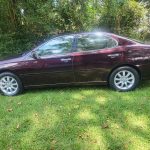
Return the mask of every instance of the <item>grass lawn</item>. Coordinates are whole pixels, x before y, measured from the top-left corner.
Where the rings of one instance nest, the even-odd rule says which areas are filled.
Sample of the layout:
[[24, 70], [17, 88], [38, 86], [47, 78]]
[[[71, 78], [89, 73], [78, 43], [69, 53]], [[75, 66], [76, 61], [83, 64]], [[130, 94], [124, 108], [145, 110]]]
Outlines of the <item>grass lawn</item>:
[[124, 93], [115, 92], [104, 86], [88, 86], [76, 87], [54, 88], [35, 90], [29, 90], [20, 96], [10, 97], [0, 96], [0, 150], [150, 150], [150, 81], [145, 83], [141, 83], [138, 89], [132, 92]]

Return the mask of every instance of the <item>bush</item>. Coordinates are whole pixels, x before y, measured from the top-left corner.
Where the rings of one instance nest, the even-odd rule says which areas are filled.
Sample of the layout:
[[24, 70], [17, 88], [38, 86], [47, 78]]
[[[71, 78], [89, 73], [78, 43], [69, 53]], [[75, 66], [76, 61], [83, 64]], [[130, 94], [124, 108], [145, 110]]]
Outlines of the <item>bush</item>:
[[0, 57], [10, 55], [19, 54], [27, 50], [29, 50], [34, 47], [35, 47], [35, 45], [43, 38], [41, 37], [40, 36], [29, 33], [24, 33], [18, 32], [16, 33], [4, 34], [0, 34]]

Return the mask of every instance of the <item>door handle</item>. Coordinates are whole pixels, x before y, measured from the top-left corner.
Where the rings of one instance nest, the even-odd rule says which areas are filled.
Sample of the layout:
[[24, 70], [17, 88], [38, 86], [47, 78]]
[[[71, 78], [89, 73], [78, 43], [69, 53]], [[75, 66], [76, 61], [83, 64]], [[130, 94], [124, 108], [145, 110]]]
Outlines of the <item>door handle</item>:
[[61, 61], [64, 62], [68, 62], [72, 60], [71, 58], [62, 58]]
[[118, 57], [122, 54], [116, 53], [114, 54], [110, 54], [106, 56], [113, 58]]

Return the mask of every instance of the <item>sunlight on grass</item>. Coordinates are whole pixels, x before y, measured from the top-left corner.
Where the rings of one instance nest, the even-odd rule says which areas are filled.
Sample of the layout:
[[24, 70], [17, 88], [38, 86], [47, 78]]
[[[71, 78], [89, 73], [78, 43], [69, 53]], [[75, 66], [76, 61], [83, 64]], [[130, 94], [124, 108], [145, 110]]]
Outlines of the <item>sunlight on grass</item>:
[[140, 115], [136, 116], [138, 115], [136, 115], [132, 112], [125, 112], [124, 115], [125, 113], [127, 123], [130, 127], [135, 128], [141, 129], [145, 131], [147, 131], [149, 127], [148, 126], [148, 120], [149, 120], [147, 116], [143, 115], [138, 116]]
[[101, 132], [100, 127], [92, 126], [93, 127], [88, 127], [82, 135], [80, 135], [80, 139], [81, 138], [83, 143], [81, 144], [84, 144], [83, 150], [96, 150], [98, 149], [103, 150], [107, 149], [106, 143], [107, 145], [107, 143], [104, 138], [103, 135], [102, 130]]
[[93, 94], [93, 91], [91, 90], [85, 90], [80, 92], [82, 92], [82, 96], [83, 95], [89, 96]]
[[122, 128], [121, 125], [115, 122], [111, 122], [111, 128], [114, 129], [118, 129], [116, 130], [120, 131], [118, 130]]
[[77, 100], [82, 100], [86, 97], [80, 94], [77, 94], [77, 93], [73, 95], [73, 98]]
[[[32, 147], [30, 146], [37, 147], [37, 149], [41, 147], [42, 150], [41, 140], [43, 144], [44, 141], [43, 140], [49, 139], [51, 135], [48, 135], [49, 132], [56, 126], [59, 121], [58, 115], [57, 114], [55, 110], [56, 109], [46, 107], [44, 110], [44, 112], [33, 112], [29, 117], [32, 121], [32, 128], [30, 128], [27, 132], [26, 131], [22, 137], [21, 141], [24, 148], [25, 149], [29, 149]], [[45, 141], [46, 143], [49, 141]]]
[[96, 118], [95, 114], [90, 111], [91, 110], [83, 109], [85, 110], [81, 110], [77, 115], [77, 118], [85, 120], [97, 119]]
[[[143, 137], [136, 134], [137, 133], [133, 131], [132, 128], [124, 128], [119, 125], [120, 124], [114, 123], [111, 122], [111, 129], [109, 134], [110, 134], [112, 139], [117, 142], [117, 144], [116, 142], [118, 148], [117, 149], [128, 149], [131, 150], [133, 149], [138, 150], [149, 150], [150, 146], [150, 144], [148, 140]], [[116, 149], [115, 147], [114, 146], [115, 144], [113, 143], [111, 146], [115, 148], [112, 149]]]
[[34, 127], [40, 128], [43, 127], [49, 127], [51, 128], [55, 126], [55, 125], [59, 120], [59, 118], [55, 110], [56, 109], [46, 107], [44, 110], [45, 111], [41, 113], [40, 111], [40, 113], [36, 112], [33, 113], [28, 117], [33, 121]]
[[113, 150], [150, 150], [150, 117], [150, 101], [149, 97], [150, 97], [149, 87], [142, 88], [132, 92], [124, 93], [116, 92], [109, 89], [97, 87], [90, 87], [86, 88], [76, 87], [72, 88], [69, 87], [65, 88], [59, 88], [28, 91], [25, 94], [14, 97], [10, 97], [0, 96], [0, 136], [0, 150], [6, 149], [19, 150], [33, 149], [34, 150], [52, 149], [61, 150]]
[[100, 96], [96, 98], [96, 102], [98, 102], [100, 104], [104, 105], [105, 104], [107, 100], [106, 97], [102, 96]]
[[133, 137], [130, 137], [130, 143], [131, 143], [129, 147], [130, 150], [134, 149], [137, 150], [149, 150], [150, 148], [150, 142], [147, 141], [143, 138], [135, 136], [131, 136]]

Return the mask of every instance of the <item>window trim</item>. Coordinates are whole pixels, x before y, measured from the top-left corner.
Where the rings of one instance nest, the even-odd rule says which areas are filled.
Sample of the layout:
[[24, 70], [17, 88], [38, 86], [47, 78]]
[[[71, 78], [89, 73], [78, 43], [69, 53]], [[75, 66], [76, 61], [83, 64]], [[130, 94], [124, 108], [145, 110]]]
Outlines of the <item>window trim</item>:
[[105, 34], [99, 33], [101, 34], [105, 37], [109, 38], [110, 39], [111, 39], [116, 42], [116, 46], [110, 48], [96, 49], [84, 51], [78, 51], [78, 42], [79, 36], [86, 35], [94, 35], [97, 33], [82, 33], [84, 34], [79, 34], [75, 37], [76, 39], [76, 51], [74, 52], [84, 52], [82, 53], [87, 52], [91, 52], [105, 50], [106, 49], [107, 50], [111, 50], [109, 49], [115, 48], [119, 46], [119, 42], [115, 39], [112, 37]]

